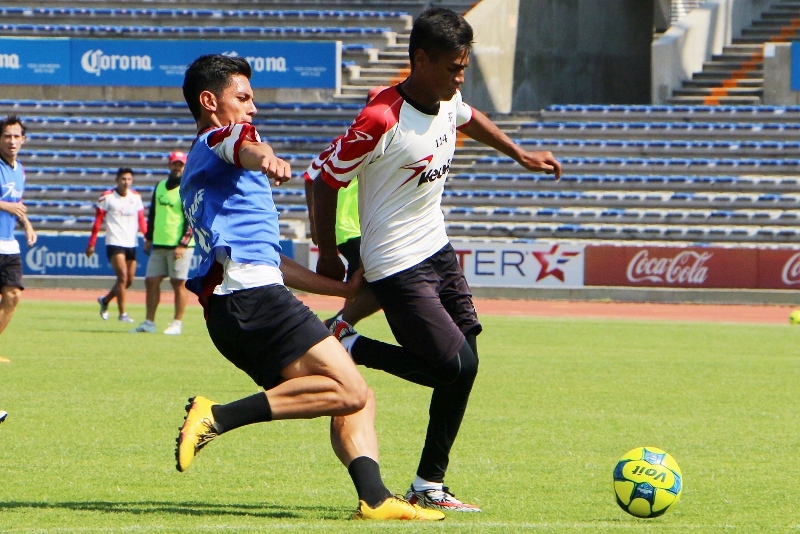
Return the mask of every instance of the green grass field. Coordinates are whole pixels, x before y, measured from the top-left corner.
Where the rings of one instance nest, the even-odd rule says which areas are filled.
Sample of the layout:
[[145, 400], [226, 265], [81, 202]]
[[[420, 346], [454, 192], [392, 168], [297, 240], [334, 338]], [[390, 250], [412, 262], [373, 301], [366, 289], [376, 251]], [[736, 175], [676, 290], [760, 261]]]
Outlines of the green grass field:
[[[174, 442], [187, 398], [198, 393], [224, 403], [257, 391], [251, 381], [215, 352], [196, 306], [189, 310], [182, 337], [127, 334], [128, 325], [98, 319], [95, 304], [23, 301], [12, 323], [0, 339], [0, 355], [13, 360], [0, 366], [0, 407], [11, 414], [0, 428], [0, 532], [347, 532], [380, 531], [513, 532], [677, 531], [712, 532], [731, 529], [747, 532], [800, 531], [800, 466], [799, 462], [800, 328], [780, 325], [703, 324], [484, 316], [479, 345], [481, 369], [446, 479], [455, 493], [482, 506], [484, 514], [450, 515], [444, 523], [359, 523], [348, 520], [357, 501], [349, 477], [329, 448], [326, 420], [276, 422], [246, 427], [225, 435], [207, 447], [186, 474], [174, 470]], [[368, 382], [377, 393], [382, 472], [392, 491], [404, 492], [413, 477], [427, 422], [428, 391], [382, 373], [364, 370]], [[647, 444], [668, 450], [682, 467], [686, 488], [677, 506], [660, 519], [640, 520], [623, 513], [614, 502], [610, 477], [617, 458], [630, 449]], [[391, 338], [382, 316], [361, 323], [359, 331], [384, 339]], [[159, 326], [165, 326], [171, 307], [162, 303]], [[131, 316], [142, 318], [144, 306], [131, 306]]]

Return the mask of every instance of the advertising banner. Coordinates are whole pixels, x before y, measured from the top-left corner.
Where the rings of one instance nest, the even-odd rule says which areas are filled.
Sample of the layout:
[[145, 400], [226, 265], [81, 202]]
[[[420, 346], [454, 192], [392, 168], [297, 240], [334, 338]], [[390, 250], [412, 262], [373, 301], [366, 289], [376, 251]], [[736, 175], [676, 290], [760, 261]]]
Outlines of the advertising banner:
[[800, 249], [764, 249], [759, 251], [758, 278], [758, 288], [763, 289], [800, 289]]
[[[97, 241], [94, 255], [89, 259], [84, 252], [88, 243], [88, 233], [40, 233], [36, 242], [32, 247], [28, 247], [22, 233], [18, 233], [16, 237], [20, 245], [23, 264], [23, 275], [78, 276], [115, 276], [106, 256], [104, 235], [100, 235]], [[137, 249], [137, 260], [136, 277], [144, 278], [148, 257], [143, 250], [143, 242], [140, 238], [140, 243]], [[290, 240], [280, 240], [284, 255], [294, 257], [294, 243]], [[199, 263], [197, 254], [193, 258], [189, 276], [193, 276], [196, 272]]]
[[[470, 287], [557, 287], [572, 288], [584, 286], [584, 246], [571, 244], [535, 243], [512, 243], [451, 241]], [[312, 246], [309, 250], [309, 269], [315, 269], [318, 256], [318, 247]]]
[[31, 38], [0, 38], [0, 84], [8, 85], [12, 84], [27, 85], [70, 85], [70, 43], [68, 38], [37, 39]]
[[27, 85], [32, 79], [43, 85], [118, 86], [181, 87], [186, 67], [200, 55], [212, 53], [244, 57], [251, 65], [253, 72], [251, 82], [252, 88], [337, 88], [341, 53], [341, 42], [196, 40], [90, 39], [44, 39], [0, 38], [0, 84], [20, 84], [23, 78]]
[[756, 288], [758, 281], [758, 250], [714, 247], [656, 247], [599, 245], [586, 247], [585, 254], [586, 269], [584, 282], [588, 286], [622, 286], [696, 288]]

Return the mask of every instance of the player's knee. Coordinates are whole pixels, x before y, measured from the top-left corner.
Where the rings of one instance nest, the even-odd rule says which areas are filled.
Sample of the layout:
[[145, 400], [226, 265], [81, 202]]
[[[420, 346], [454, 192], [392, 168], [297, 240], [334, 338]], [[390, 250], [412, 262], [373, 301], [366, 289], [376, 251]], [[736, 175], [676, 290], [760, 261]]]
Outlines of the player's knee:
[[0, 300], [0, 306], [8, 310], [13, 310], [17, 305], [21, 299], [22, 291], [18, 288], [10, 288], [2, 293], [2, 300]]
[[438, 377], [444, 384], [467, 383], [471, 384], [474, 381], [478, 371], [478, 360], [477, 356], [467, 341], [465, 341], [457, 354], [450, 358], [438, 372]]
[[363, 379], [349, 384], [343, 396], [344, 408], [350, 414], [358, 412], [365, 408], [374, 394]]

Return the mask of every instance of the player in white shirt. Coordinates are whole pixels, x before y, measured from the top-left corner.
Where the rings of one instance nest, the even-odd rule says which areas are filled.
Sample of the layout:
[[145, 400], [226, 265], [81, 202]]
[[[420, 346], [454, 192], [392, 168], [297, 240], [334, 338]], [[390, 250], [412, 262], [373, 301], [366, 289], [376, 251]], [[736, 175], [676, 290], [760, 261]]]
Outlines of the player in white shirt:
[[337, 190], [359, 176], [359, 207], [362, 235], [361, 256], [369, 286], [381, 304], [399, 347], [360, 336], [343, 320], [330, 327], [358, 364], [383, 370], [410, 381], [433, 389], [427, 435], [415, 478], [405, 498], [420, 506], [448, 511], [479, 512], [480, 507], [458, 500], [443, 483], [450, 452], [463, 418], [478, 367], [476, 336], [481, 330], [468, 285], [445, 230], [441, 198], [454, 153], [458, 131], [509, 156], [529, 171], [542, 171], [560, 177], [561, 165], [550, 152], [528, 152], [519, 147], [482, 113], [462, 101], [460, 90], [469, 61], [473, 35], [472, 28], [461, 16], [446, 8], [429, 8], [414, 21], [409, 44], [411, 74], [402, 84], [385, 90], [367, 105], [337, 144], [314, 183], [314, 218], [319, 249], [318, 272], [340, 280], [345, 269], [337, 254], [334, 231]]
[[140, 194], [132, 189], [133, 171], [129, 168], [120, 168], [117, 173], [115, 189], [103, 192], [97, 202], [95, 219], [85, 253], [89, 258], [94, 254], [98, 233], [105, 218], [106, 224], [105, 246], [108, 260], [117, 277], [115, 283], [106, 295], [98, 298], [101, 319], [108, 320], [108, 305], [116, 297], [119, 310], [119, 322], [135, 322], [125, 311], [126, 289], [132, 285], [136, 269], [136, 250], [138, 242], [138, 232], [145, 234], [148, 229]]

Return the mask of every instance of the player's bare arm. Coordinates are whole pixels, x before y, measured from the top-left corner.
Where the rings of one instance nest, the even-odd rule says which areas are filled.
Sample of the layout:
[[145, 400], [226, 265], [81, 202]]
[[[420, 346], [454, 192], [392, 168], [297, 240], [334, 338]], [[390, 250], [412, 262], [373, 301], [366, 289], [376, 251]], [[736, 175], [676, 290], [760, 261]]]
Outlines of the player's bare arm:
[[473, 108], [473, 116], [469, 123], [463, 126], [460, 131], [475, 140], [493, 148], [512, 158], [527, 170], [555, 175], [555, 180], [559, 181], [561, 174], [561, 164], [550, 151], [526, 151], [516, 144], [495, 124], [484, 114]]
[[306, 268], [288, 257], [281, 255], [281, 271], [284, 277], [284, 283], [287, 287], [314, 294], [336, 296], [346, 298], [353, 298], [358, 293], [363, 277], [363, 269], [358, 272], [346, 283], [322, 276]]
[[242, 165], [245, 169], [261, 172], [274, 181], [276, 186], [291, 179], [291, 168], [289, 163], [277, 157], [271, 147], [265, 143], [261, 142], [243, 142], [239, 152], [239, 158]]
[[23, 226], [26, 237], [27, 246], [31, 246], [36, 243], [38, 237], [30, 221], [27, 217], [25, 213], [18, 217], [19, 221]]
[[0, 201], [0, 210], [5, 211], [21, 220], [21, 217], [25, 217], [27, 210], [26, 206], [21, 202], [12, 202]]
[[338, 199], [338, 192], [318, 176], [314, 181], [313, 187], [314, 203], [314, 217], [317, 243], [319, 248], [319, 256], [317, 264], [317, 273], [336, 280], [344, 280], [346, 270], [337, 250], [335, 232], [336, 211]]

